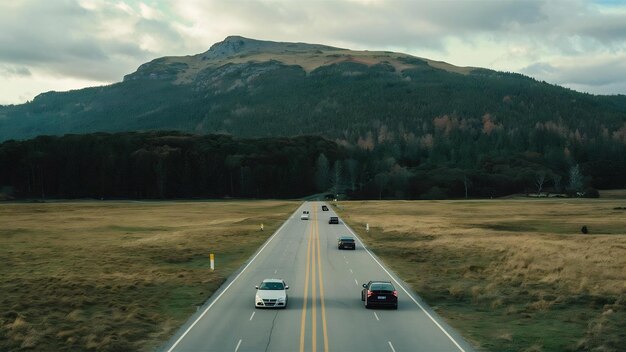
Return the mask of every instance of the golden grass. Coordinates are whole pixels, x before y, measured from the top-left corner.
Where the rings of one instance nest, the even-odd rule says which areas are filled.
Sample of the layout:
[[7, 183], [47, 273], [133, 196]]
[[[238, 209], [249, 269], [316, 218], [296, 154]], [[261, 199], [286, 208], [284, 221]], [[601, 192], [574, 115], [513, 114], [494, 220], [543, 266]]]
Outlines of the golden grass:
[[396, 53], [380, 51], [356, 51], [341, 49], [334, 50], [321, 50], [317, 52], [303, 53], [296, 53], [288, 51], [282, 51], [254, 53], [217, 60], [202, 60], [202, 55], [175, 57], [165, 57], [167, 63], [185, 63], [189, 67], [177, 77], [176, 83], [191, 83], [200, 71], [209, 67], [216, 68], [229, 63], [238, 64], [253, 62], [267, 62], [274, 60], [287, 65], [296, 65], [301, 67], [308, 73], [320, 67], [345, 62], [352, 62], [359, 63], [369, 66], [379, 64], [384, 62], [394, 67], [398, 73], [406, 69], [415, 67], [415, 65], [405, 63], [402, 59], [418, 59], [423, 60], [432, 67], [447, 71], [466, 75], [476, 68], [472, 67], [459, 67], [444, 62], [431, 60], [400, 53]]
[[[460, 201], [402, 201], [342, 202], [340, 210], [344, 218], [385, 261], [453, 325], [475, 344], [485, 350], [500, 351], [536, 350], [543, 351], [592, 350], [617, 351], [626, 344], [626, 199], [557, 199]], [[585, 224], [589, 229], [589, 235], [581, 234], [580, 229]], [[363, 231], [366, 223], [370, 225], [370, 233]]]
[[[24, 349], [59, 351], [93, 350], [104, 351], [144, 351], [153, 349], [169, 337], [191, 313], [209, 297], [216, 288], [253, 253], [299, 204], [286, 201], [235, 201], [231, 202], [69, 202], [34, 204], [0, 203], [0, 333], [0, 350], [20, 350]], [[216, 254], [216, 271], [210, 272], [208, 255], [211, 251]], [[262, 221], [266, 231], [258, 230]]]

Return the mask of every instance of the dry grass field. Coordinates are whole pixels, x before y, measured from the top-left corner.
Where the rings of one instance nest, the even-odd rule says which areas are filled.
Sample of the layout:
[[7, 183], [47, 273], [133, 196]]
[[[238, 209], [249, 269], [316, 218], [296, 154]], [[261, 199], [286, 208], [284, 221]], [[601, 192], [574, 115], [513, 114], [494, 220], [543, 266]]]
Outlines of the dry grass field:
[[[258, 248], [300, 203], [285, 201], [234, 201], [230, 202], [100, 202], [0, 203], [0, 350], [75, 351], [141, 351], [152, 350], [172, 335], [176, 328], [210, 296], [214, 290]], [[216, 253], [216, 271], [210, 272], [208, 254]], [[264, 223], [266, 231], [260, 232], [260, 223]]]
[[[480, 349], [491, 351], [624, 351], [626, 344], [626, 199], [618, 192], [609, 199], [528, 199], [461, 201], [377, 201], [340, 203], [340, 214], [364, 239], [368, 245], [453, 326], [457, 328]], [[580, 230], [583, 225], [588, 226], [589, 234], [583, 235]], [[365, 231], [365, 223], [370, 224], [370, 232]]]

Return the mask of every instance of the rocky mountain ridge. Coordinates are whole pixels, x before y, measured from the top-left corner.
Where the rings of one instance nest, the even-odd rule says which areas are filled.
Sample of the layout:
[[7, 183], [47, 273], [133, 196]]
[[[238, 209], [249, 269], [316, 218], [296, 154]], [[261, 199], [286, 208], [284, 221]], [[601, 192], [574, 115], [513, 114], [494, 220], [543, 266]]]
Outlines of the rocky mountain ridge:
[[466, 74], [475, 68], [467, 67], [458, 67], [442, 62], [415, 57], [410, 55], [385, 51], [355, 51], [318, 44], [290, 43], [257, 40], [236, 36], [229, 36], [223, 41], [212, 45], [208, 51], [197, 55], [159, 58], [140, 66], [137, 71], [124, 77], [124, 81], [140, 79], [157, 79], [172, 80], [177, 84], [192, 83], [197, 75], [208, 69], [216, 69], [225, 65], [252, 64], [276, 62], [284, 65], [301, 67], [305, 72], [309, 73], [318, 68], [341, 63], [355, 63], [370, 66], [381, 64], [387, 64], [399, 73], [406, 69], [425, 64], [435, 68], [458, 73]]

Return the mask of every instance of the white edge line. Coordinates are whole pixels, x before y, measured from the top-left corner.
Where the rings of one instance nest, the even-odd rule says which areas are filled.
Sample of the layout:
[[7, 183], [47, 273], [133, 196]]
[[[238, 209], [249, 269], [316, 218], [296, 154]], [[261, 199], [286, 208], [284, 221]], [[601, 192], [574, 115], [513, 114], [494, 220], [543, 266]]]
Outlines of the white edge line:
[[256, 312], [253, 312], [250, 318], [249, 319], [250, 322], [253, 318]]
[[[358, 239], [362, 246], [365, 250], [372, 258], [389, 276], [411, 299], [435, 324], [456, 346], [461, 352], [466, 352], [454, 339], [436, 320], [433, 316], [431, 316], [413, 296], [397, 281], [394, 277], [376, 258], [364, 244], [356, 233], [344, 222], [344, 226]], [[393, 348], [390, 341], [389, 343], [389, 344], [393, 351]]]
[[236, 352], [238, 351], [240, 346], [242, 342], [242, 339], [240, 339], [237, 344], [236, 349], [235, 347], [235, 352]]
[[[289, 221], [285, 221], [281, 226], [267, 241], [263, 246], [257, 253], [230, 283], [213, 301], [202, 313], [185, 331], [167, 351], [170, 352], [174, 350], [174, 349], [197, 323], [201, 319], [202, 319], [210, 309], [219, 299], [236, 281], [254, 261], [277, 235], [278, 235], [283, 228]], [[292, 216], [296, 214], [301, 206], [292, 214]], [[287, 218], [291, 220], [291, 217]]]
[[396, 352], [395, 349], [392, 344], [391, 341], [388, 341], [388, 343], [392, 351], [392, 352]]

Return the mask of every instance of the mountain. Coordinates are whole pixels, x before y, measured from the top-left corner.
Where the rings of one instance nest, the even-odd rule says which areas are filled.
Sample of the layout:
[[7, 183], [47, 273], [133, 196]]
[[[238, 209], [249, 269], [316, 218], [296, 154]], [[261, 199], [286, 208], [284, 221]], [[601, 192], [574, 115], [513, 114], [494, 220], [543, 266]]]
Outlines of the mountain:
[[[367, 186], [369, 196], [383, 196], [383, 184], [394, 184], [385, 191], [392, 194], [398, 189], [415, 196], [461, 195], [467, 187], [467, 174], [472, 176], [475, 188], [482, 183], [480, 195], [523, 191], [533, 187], [537, 175], [547, 175], [556, 190], [575, 179], [570, 173], [579, 165], [580, 183], [600, 188], [626, 187], [626, 96], [595, 96], [552, 85], [518, 74], [471, 67], [461, 67], [405, 54], [383, 51], [358, 51], [313, 44], [263, 41], [234, 36], [212, 46], [208, 51], [193, 56], [163, 57], [144, 64], [117, 84], [63, 92], [48, 92], [23, 105], [0, 106], [0, 140], [32, 138], [36, 136], [110, 132], [175, 131], [199, 135], [221, 134], [239, 138], [319, 136], [333, 141], [346, 150], [343, 157], [343, 179], [351, 178], [352, 189], [359, 182]], [[404, 182], [411, 177], [432, 182], [411, 190], [417, 182]], [[358, 171], [348, 159], [368, 168]], [[488, 183], [483, 181], [485, 175], [491, 175]]]
[[88, 88], [66, 92], [43, 93], [27, 104], [0, 107], [0, 140], [30, 138], [43, 134], [162, 130], [177, 130], [195, 133], [223, 133], [247, 137], [290, 136], [312, 134], [355, 143], [371, 134], [376, 138], [384, 125], [386, 133], [424, 135], [431, 132], [433, 119], [444, 116], [470, 122], [482, 128], [484, 115], [505, 128], [533, 128], [537, 122], [554, 122], [569, 130], [596, 128], [601, 124], [613, 132], [621, 128], [626, 112], [626, 97], [597, 97], [546, 84], [521, 75], [468, 67], [461, 67], [399, 53], [380, 51], [354, 51], [321, 45], [263, 41], [231, 36], [199, 55], [159, 58], [142, 65], [121, 82], [108, 86]]

